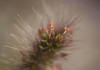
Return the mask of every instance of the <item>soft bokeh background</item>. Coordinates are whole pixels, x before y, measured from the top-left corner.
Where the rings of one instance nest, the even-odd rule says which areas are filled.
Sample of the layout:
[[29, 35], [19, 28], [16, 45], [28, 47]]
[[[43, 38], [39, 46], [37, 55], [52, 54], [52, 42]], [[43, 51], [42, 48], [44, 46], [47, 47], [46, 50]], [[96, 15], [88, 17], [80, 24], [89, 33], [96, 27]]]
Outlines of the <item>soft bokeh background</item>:
[[[71, 51], [72, 54], [69, 57], [67, 61], [65, 63], [65, 60], [58, 60], [58, 63], [60, 63], [62, 68], [64, 68], [61, 70], [100, 70], [100, 42], [100, 12], [100, 1], [98, 0], [46, 0], [47, 5], [49, 5], [53, 11], [54, 12], [58, 15], [60, 10], [60, 12], [61, 16], [63, 12], [67, 14], [68, 16], [69, 17], [74, 15], [76, 16], [78, 15], [80, 19], [81, 16], [81, 18], [80, 22], [77, 23], [75, 27], [77, 28], [76, 31], [75, 35], [75, 39], [79, 41], [77, 41], [76, 40], [75, 45], [72, 46], [77, 48]], [[12, 49], [7, 48], [3, 47], [5, 45], [10, 33], [14, 31], [14, 27], [13, 24], [17, 24], [16, 19], [17, 14], [20, 14], [24, 19], [26, 21], [31, 24], [33, 24], [33, 29], [37, 27], [35, 26], [39, 26], [38, 24], [34, 22], [35, 21], [35, 14], [32, 10], [32, 7], [40, 13], [46, 13], [43, 11], [42, 0], [0, 0], [0, 70], [10, 70], [13, 68], [13, 64], [14, 66], [16, 60], [20, 60], [17, 58], [19, 58], [17, 52], [12, 50]], [[50, 13], [51, 17], [53, 16]]]

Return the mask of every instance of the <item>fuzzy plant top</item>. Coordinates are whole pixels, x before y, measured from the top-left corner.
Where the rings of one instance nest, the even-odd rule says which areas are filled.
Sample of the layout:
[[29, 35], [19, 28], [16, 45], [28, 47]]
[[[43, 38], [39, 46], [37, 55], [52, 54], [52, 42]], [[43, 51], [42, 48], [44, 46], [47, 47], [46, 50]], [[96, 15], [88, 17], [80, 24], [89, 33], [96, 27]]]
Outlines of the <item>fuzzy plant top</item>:
[[[24, 53], [24, 51], [21, 51], [22, 57], [22, 63], [23, 63], [21, 68], [19, 69], [22, 70], [47, 70], [46, 67], [47, 65], [52, 63], [54, 58], [56, 57], [56, 53], [60, 51], [61, 50], [63, 49], [61, 48], [70, 47], [68, 46], [72, 43], [73, 39], [72, 38], [73, 30], [71, 26], [63, 25], [65, 26], [58, 26], [56, 23], [55, 25], [52, 23], [48, 23], [46, 27], [42, 27], [44, 26], [40, 27], [37, 31], [38, 31], [38, 39], [35, 40], [35, 42], [33, 42], [33, 45], [31, 51], [28, 52], [29, 54], [27, 57]], [[67, 54], [62, 54], [63, 56], [67, 56]]]

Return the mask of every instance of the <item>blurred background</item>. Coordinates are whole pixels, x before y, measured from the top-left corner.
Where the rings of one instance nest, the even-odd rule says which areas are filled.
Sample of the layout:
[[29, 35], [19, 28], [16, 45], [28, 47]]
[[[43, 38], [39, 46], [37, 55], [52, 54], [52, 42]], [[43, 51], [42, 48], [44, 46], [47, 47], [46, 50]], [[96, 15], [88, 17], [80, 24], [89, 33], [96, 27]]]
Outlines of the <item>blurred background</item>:
[[[100, 1], [98, 0], [45, 0], [46, 5], [42, 4], [45, 3], [41, 0], [0, 0], [0, 70], [11, 70], [14, 66], [14, 65], [17, 60], [21, 60], [18, 58], [20, 58], [19, 53], [9, 48], [3, 46], [7, 43], [9, 36], [9, 34], [12, 32], [17, 32], [15, 31], [14, 30], [14, 26], [12, 25], [17, 24], [16, 18], [19, 13], [27, 23], [28, 22], [31, 26], [32, 23], [34, 29], [39, 26], [41, 25], [35, 22], [39, 21], [38, 20], [38, 17], [36, 20], [36, 13], [38, 10], [38, 13], [41, 13], [42, 15], [46, 13], [49, 15], [50, 19], [53, 19], [59, 17], [64, 16], [64, 14], [68, 14], [66, 15], [65, 16], [65, 20], [69, 20], [68, 17], [77, 16], [80, 20], [80, 21], [76, 23], [75, 28], [76, 26], [75, 35], [74, 37], [76, 41], [77, 40], [73, 46], [74, 47], [76, 48], [71, 51], [71, 55], [69, 56], [67, 61], [65, 63], [65, 60], [58, 59], [57, 63], [61, 65], [62, 70], [100, 70], [100, 33], [100, 12]], [[50, 7], [50, 9], [43, 9], [48, 6]], [[34, 12], [32, 11], [35, 10], [36, 10], [36, 12]], [[52, 11], [53, 13], [49, 12]], [[54, 16], [55, 14], [55, 18]]]

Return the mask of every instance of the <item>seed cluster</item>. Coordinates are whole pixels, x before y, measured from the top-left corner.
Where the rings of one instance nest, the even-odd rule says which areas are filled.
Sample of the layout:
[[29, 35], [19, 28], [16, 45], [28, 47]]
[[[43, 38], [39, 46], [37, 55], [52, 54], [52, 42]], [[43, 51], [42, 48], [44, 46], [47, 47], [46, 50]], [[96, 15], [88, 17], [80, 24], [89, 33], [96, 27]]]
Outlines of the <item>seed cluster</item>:
[[30, 51], [28, 57], [25, 57], [25, 55], [23, 55], [23, 58], [22, 58], [25, 69], [26, 68], [29, 70], [45, 70], [45, 66], [49, 63], [52, 63], [53, 58], [56, 56], [56, 52], [60, 52], [58, 51], [62, 49], [60, 48], [68, 47], [72, 41], [73, 41], [71, 35], [72, 37], [73, 31], [73, 29], [72, 28], [68, 26], [64, 26], [58, 27], [57, 26], [52, 24], [53, 23], [50, 23], [46, 26], [48, 27], [42, 27], [38, 29], [38, 35], [39, 39], [34, 42], [32, 48], [33, 48], [31, 52]]

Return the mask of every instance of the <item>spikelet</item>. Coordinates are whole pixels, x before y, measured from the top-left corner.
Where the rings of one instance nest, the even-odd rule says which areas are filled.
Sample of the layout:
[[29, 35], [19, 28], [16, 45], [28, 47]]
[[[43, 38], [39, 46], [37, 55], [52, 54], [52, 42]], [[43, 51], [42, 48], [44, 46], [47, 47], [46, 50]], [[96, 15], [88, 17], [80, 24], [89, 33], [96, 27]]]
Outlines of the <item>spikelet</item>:
[[[72, 40], [70, 39], [70, 37], [69, 37], [71, 35], [72, 36], [72, 33], [70, 29], [70, 27], [65, 26], [61, 28], [60, 31], [57, 30], [58, 28], [56, 27], [56, 24], [54, 25], [50, 23], [47, 25], [47, 27], [44, 28], [43, 27], [41, 27], [37, 30], [38, 31], [38, 39], [37, 40], [35, 40], [35, 42], [33, 42], [33, 46], [32, 46], [32, 49], [30, 51], [27, 51], [28, 54], [28, 56], [26, 54], [24, 54], [24, 51], [21, 51], [21, 54], [22, 54], [23, 67], [24, 69], [29, 69], [29, 70], [46, 70], [46, 67], [48, 64], [52, 64], [53, 60], [56, 57], [56, 53], [59, 52], [62, 48], [69, 47], [69, 45], [72, 43]], [[67, 54], [62, 54], [62, 56], [67, 56]], [[69, 39], [67, 39], [69, 37]], [[66, 43], [66, 46], [65, 46]], [[67, 38], [66, 37], [67, 37]]]
[[[35, 13], [37, 17], [37, 21], [36, 23], [34, 22], [33, 24], [43, 23], [41, 22], [44, 21], [46, 22], [43, 24], [47, 24], [46, 26], [42, 26], [38, 28], [39, 27], [35, 28], [34, 28], [24, 21], [20, 15], [18, 15], [18, 16], [20, 20], [20, 21], [18, 20], [19, 25], [15, 25], [15, 26], [17, 29], [18, 34], [17, 35], [11, 34], [12, 37], [14, 37], [15, 41], [13, 44], [16, 46], [14, 47], [10, 47], [13, 48], [14, 50], [18, 50], [18, 51], [21, 55], [22, 56], [21, 59], [21, 64], [18, 64], [17, 70], [47, 70], [47, 68], [50, 64], [52, 66], [52, 70], [57, 70], [56, 65], [52, 64], [56, 57], [58, 52], [62, 50], [64, 48], [68, 48], [71, 43], [72, 45], [73, 39], [73, 34], [74, 30], [72, 26], [71, 27], [70, 23], [63, 23], [66, 21], [61, 20], [60, 22], [54, 19], [52, 21], [52, 18], [57, 17], [51, 12], [50, 8], [49, 10], [47, 5], [46, 7], [44, 3], [43, 6], [44, 4], [44, 8], [46, 12], [45, 13], [47, 14], [43, 14], [43, 15], [34, 10]], [[69, 54], [66, 53], [62, 53], [61, 56], [63, 58]], [[43, 17], [47, 15], [48, 15], [50, 16], [50, 19], [46, 17]], [[73, 23], [73, 19], [71, 22], [72, 22], [71, 24]], [[42, 16], [42, 20], [41, 18]], [[55, 17], [52, 17], [53, 16]]]

